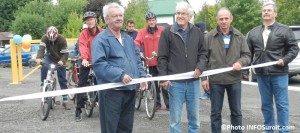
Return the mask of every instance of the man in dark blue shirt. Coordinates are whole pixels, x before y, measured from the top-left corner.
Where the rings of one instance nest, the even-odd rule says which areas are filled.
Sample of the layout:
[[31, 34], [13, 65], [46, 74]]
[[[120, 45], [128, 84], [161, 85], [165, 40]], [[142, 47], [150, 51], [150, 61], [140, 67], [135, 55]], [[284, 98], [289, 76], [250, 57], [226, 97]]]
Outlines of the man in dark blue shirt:
[[128, 35], [129, 35], [134, 41], [136, 37], [138, 32], [135, 30], [135, 24], [133, 20], [128, 20], [126, 24], [126, 30]]

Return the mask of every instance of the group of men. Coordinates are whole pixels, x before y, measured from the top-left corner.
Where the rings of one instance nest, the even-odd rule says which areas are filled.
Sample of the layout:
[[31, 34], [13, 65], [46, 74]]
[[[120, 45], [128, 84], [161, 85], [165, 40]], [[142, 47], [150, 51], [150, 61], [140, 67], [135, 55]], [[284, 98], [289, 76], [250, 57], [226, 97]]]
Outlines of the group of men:
[[[292, 61], [298, 53], [299, 49], [292, 31], [286, 26], [276, 22], [277, 9], [274, 3], [268, 3], [262, 6], [262, 18], [263, 24], [254, 28], [247, 34], [247, 38], [231, 25], [233, 16], [228, 8], [219, 9], [216, 17], [217, 27], [209, 32], [205, 36], [201, 30], [189, 22], [193, 14], [193, 10], [187, 2], [178, 2], [176, 8], [176, 22], [171, 26], [164, 28], [156, 25], [156, 15], [150, 12], [146, 15], [147, 27], [137, 32], [128, 29], [128, 33], [121, 30], [123, 26], [124, 8], [116, 3], [109, 3], [103, 7], [103, 17], [107, 26], [104, 30], [96, 27], [97, 20], [92, 12], [83, 19], [89, 27], [82, 31], [79, 38], [82, 63], [80, 70], [80, 86], [84, 86], [85, 77], [89, 63], [93, 65], [98, 84], [122, 82], [125, 86], [99, 91], [100, 111], [100, 124], [102, 133], [132, 133], [135, 104], [135, 93], [136, 85], [127, 85], [134, 78], [146, 78], [146, 74], [143, 69], [140, 52], [143, 51], [144, 56], [151, 57], [153, 51], [158, 53], [157, 59], [149, 62], [150, 73], [154, 76], [160, 76], [183, 73], [193, 71], [193, 78], [180, 80], [161, 81], [157, 84], [157, 88], [163, 88], [163, 94], [167, 108], [170, 114], [169, 120], [171, 133], [181, 133], [181, 115], [184, 102], [186, 103], [189, 133], [198, 133], [200, 129], [200, 119], [199, 114], [200, 103], [199, 99], [201, 86], [205, 91], [210, 92], [211, 108], [211, 133], [221, 133], [223, 98], [226, 90], [230, 109], [231, 126], [242, 126], [241, 97], [241, 67], [275, 61], [279, 62], [275, 65], [256, 69], [259, 90], [261, 97], [265, 127], [275, 126], [273, 103], [274, 98], [277, 111], [277, 123], [280, 128], [278, 132], [289, 132], [282, 127], [289, 126], [288, 77], [288, 63]], [[42, 39], [40, 50], [36, 62], [41, 62], [45, 48], [47, 48], [45, 62], [51, 61], [60, 64], [65, 64], [67, 52], [66, 42], [59, 39], [57, 28], [55, 34], [47, 33]], [[204, 71], [226, 67], [233, 67], [232, 71], [199, 78]], [[78, 104], [76, 110], [76, 120], [80, 122], [82, 104]], [[61, 88], [65, 89], [66, 81], [63, 76], [59, 76]], [[144, 90], [148, 87], [147, 83], [140, 83], [140, 89]], [[128, 21], [126, 26], [130, 27], [134, 26], [134, 21]], [[42, 82], [45, 77], [46, 68], [42, 68]], [[65, 71], [58, 71], [58, 75], [65, 75]], [[231, 132], [243, 132], [235, 128]], [[266, 132], [273, 132], [271, 128], [266, 128]], [[157, 109], [162, 108], [159, 102]]]

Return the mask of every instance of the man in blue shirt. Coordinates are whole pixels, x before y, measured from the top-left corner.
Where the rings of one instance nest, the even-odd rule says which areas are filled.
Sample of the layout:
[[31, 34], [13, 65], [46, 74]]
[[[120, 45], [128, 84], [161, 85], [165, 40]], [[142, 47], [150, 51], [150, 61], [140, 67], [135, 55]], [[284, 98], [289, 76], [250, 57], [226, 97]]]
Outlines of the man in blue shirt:
[[[114, 83], [121, 82], [127, 86], [123, 86], [116, 88], [105, 90], [99, 91], [99, 96], [100, 104], [99, 108], [100, 114], [100, 123], [102, 133], [130, 133], [132, 132], [135, 107], [135, 92], [136, 85], [126, 85], [134, 78], [146, 77], [146, 74], [143, 69], [140, 55], [137, 47], [134, 42], [126, 32], [121, 31], [122, 26], [123, 22], [124, 8], [116, 3], [110, 3], [103, 7], [103, 16], [108, 27], [102, 32], [95, 37], [92, 46], [91, 54], [92, 56], [92, 63], [97, 79], [97, 84]], [[147, 83], [141, 83], [139, 87], [143, 90], [147, 87]]]
[[136, 39], [138, 33], [135, 29], [135, 24], [133, 20], [129, 20], [125, 23], [127, 24], [126, 27], [127, 34], [134, 40], [135, 40], [135, 37]]

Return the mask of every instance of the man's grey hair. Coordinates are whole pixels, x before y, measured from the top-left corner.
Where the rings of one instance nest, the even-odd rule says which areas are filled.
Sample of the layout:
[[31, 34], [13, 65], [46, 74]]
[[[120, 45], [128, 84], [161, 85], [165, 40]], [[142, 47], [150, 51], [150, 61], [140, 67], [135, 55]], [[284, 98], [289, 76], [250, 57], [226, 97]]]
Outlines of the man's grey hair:
[[114, 3], [109, 3], [103, 7], [103, 17], [106, 18], [107, 17], [109, 13], [108, 10], [111, 8], [119, 8], [121, 11], [123, 15], [124, 13], [124, 8], [117, 3], [113, 2]]
[[176, 12], [179, 11], [188, 9], [186, 10], [188, 10], [188, 14], [189, 16], [193, 16], [194, 14], [194, 12], [191, 6], [191, 5], [186, 2], [182, 1], [183, 2], [178, 2], [176, 6]]
[[227, 8], [225, 7], [223, 7], [221, 8], [217, 11], [216, 18], [218, 18], [219, 12], [222, 11], [227, 11], [231, 17], [232, 15], [231, 11]]
[[271, 5], [273, 8], [275, 13], [276, 11], [277, 13], [277, 8], [275, 3], [272, 1], [268, 2], [267, 2], [263, 4], [262, 8], [266, 6], [267, 6]]

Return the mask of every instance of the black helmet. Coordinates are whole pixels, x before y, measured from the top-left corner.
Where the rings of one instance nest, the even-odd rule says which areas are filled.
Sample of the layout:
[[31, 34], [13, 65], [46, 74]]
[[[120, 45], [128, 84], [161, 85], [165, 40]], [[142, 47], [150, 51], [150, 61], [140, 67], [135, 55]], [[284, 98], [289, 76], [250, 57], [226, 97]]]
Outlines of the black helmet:
[[156, 18], [156, 15], [154, 13], [150, 12], [148, 12], [145, 16], [146, 20], [154, 18]]
[[89, 11], [88, 11], [84, 13], [83, 20], [84, 21], [89, 18], [97, 18], [97, 17], [96, 13]]

